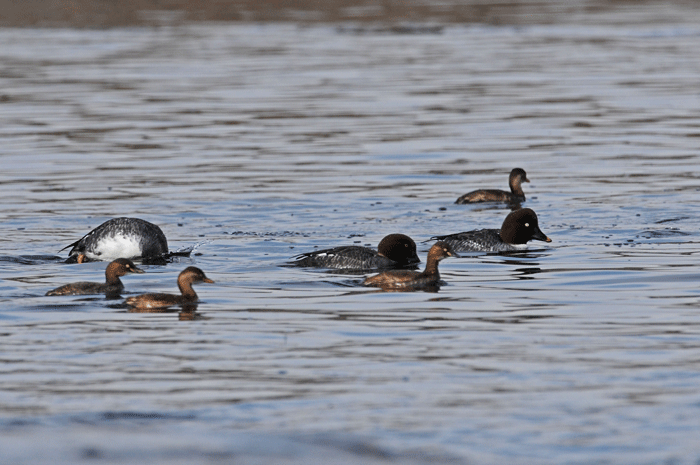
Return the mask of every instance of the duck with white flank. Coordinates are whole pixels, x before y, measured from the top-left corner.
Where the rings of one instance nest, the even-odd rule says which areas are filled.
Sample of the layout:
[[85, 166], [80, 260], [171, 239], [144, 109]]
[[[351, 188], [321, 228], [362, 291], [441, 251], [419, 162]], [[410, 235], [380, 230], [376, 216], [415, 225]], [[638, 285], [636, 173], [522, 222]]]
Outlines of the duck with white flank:
[[415, 242], [409, 237], [402, 234], [390, 234], [382, 239], [377, 250], [361, 246], [344, 246], [310, 252], [298, 255], [296, 261], [290, 263], [294, 266], [360, 270], [414, 267], [420, 260], [417, 255]]
[[527, 248], [527, 243], [531, 240], [537, 240], [551, 243], [551, 239], [540, 230], [536, 213], [527, 207], [510, 213], [505, 219], [500, 229], [483, 229], [432, 237], [431, 239], [445, 242], [452, 246], [455, 251], [460, 252], [470, 251], [479, 252], [504, 252], [521, 250]]
[[168, 252], [168, 246], [166, 237], [158, 226], [141, 219], [121, 217], [109, 220], [94, 229], [79, 240], [65, 247], [61, 251], [71, 247], [67, 263], [82, 263], [88, 261], [108, 261], [120, 258], [156, 258], [166, 256]]

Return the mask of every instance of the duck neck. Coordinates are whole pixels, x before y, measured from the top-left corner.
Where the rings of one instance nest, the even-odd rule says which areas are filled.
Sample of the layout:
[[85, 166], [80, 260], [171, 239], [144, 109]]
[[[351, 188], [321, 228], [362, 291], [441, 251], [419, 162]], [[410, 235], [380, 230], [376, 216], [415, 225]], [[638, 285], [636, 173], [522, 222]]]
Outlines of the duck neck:
[[511, 192], [515, 195], [519, 196], [524, 197], [524, 193], [522, 189], [522, 185], [520, 179], [516, 178], [511, 181], [510, 186]]
[[434, 277], [439, 280], [439, 276], [438, 265], [439, 261], [433, 257], [428, 257], [426, 267], [422, 274], [427, 277], [428, 276]]
[[122, 285], [122, 283], [119, 276], [118, 276], [116, 272], [108, 267], [108, 268], [105, 273], [106, 279], [106, 284], [111, 285]]
[[198, 299], [198, 297], [192, 286], [192, 282], [181, 280], [178, 281], [178, 286], [182, 295], [185, 300], [193, 301]]

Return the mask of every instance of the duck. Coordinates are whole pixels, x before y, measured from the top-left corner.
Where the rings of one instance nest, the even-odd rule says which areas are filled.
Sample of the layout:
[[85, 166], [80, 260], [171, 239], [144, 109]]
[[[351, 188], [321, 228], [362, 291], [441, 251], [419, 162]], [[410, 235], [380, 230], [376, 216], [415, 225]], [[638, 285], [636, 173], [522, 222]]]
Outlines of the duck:
[[506, 216], [500, 229], [482, 229], [440, 236], [432, 236], [431, 240], [443, 241], [449, 244], [456, 252], [504, 252], [521, 250], [527, 248], [527, 243], [531, 240], [537, 240], [549, 243], [551, 239], [542, 232], [538, 224], [538, 217], [532, 209], [524, 208], [512, 212]]
[[178, 286], [182, 295], [177, 295], [165, 293], [150, 293], [129, 297], [124, 301], [128, 306], [140, 309], [162, 308], [177, 305], [190, 305], [198, 301], [198, 297], [191, 285], [202, 283], [214, 283], [214, 281], [208, 278], [202, 270], [194, 266], [189, 266], [182, 271], [178, 277]]
[[144, 271], [136, 266], [131, 260], [123, 258], [118, 258], [110, 263], [106, 268], [105, 273], [106, 279], [105, 283], [89, 282], [78, 282], [64, 285], [47, 292], [45, 296], [70, 295], [92, 295], [99, 294], [118, 295], [125, 288], [120, 277], [130, 273], [144, 273]]
[[381, 240], [376, 250], [361, 246], [344, 246], [304, 253], [296, 256], [296, 260], [289, 263], [294, 266], [360, 270], [402, 268], [412, 267], [421, 262], [417, 254], [415, 242], [409, 236], [397, 233], [388, 235]]
[[511, 192], [495, 189], [481, 189], [470, 192], [459, 197], [454, 204], [463, 204], [485, 202], [496, 202], [519, 203], [526, 200], [521, 184], [524, 182], [530, 182], [524, 169], [520, 168], [514, 168], [509, 175], [509, 184]]
[[440, 280], [440, 275], [438, 269], [438, 263], [445, 258], [459, 256], [448, 243], [440, 241], [434, 244], [430, 249], [428, 253], [426, 266], [424, 271], [420, 272], [412, 270], [391, 270], [366, 278], [363, 283], [365, 286], [378, 287], [385, 289], [414, 289], [423, 287], [436, 286]]
[[167, 240], [160, 227], [147, 221], [137, 218], [120, 217], [108, 220], [91, 231], [77, 241], [70, 244], [63, 248], [58, 253], [72, 246], [66, 263], [83, 263], [89, 261], [109, 261], [118, 258], [126, 258], [130, 259], [163, 257], [168, 254], [168, 247]]

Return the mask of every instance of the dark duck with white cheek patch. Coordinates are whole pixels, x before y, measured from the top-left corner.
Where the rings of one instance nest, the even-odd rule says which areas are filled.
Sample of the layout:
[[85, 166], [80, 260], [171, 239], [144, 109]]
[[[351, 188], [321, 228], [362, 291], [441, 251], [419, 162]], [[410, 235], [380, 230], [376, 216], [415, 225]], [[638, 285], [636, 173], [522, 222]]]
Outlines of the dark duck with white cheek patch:
[[177, 295], [165, 293], [154, 293], [144, 294], [127, 298], [125, 302], [130, 306], [139, 309], [163, 308], [177, 305], [195, 304], [199, 300], [192, 286], [193, 284], [204, 283], [214, 283], [214, 281], [208, 278], [201, 269], [191, 266], [181, 272], [178, 277], [178, 286], [182, 295]]
[[121, 217], [109, 220], [91, 231], [79, 240], [65, 247], [61, 251], [72, 246], [67, 263], [81, 263], [94, 260], [108, 261], [118, 258], [153, 258], [162, 257], [168, 254], [168, 246], [166, 237], [158, 226], [141, 219]]
[[435, 236], [430, 239], [443, 241], [451, 245], [456, 252], [500, 252], [515, 251], [525, 249], [529, 240], [537, 240], [547, 242], [552, 242], [539, 228], [537, 214], [529, 208], [523, 208], [510, 213], [505, 219], [500, 229], [483, 229], [441, 236]]
[[525, 171], [520, 168], [516, 168], [511, 171], [509, 178], [509, 184], [511, 192], [495, 189], [482, 189], [473, 191], [463, 195], [456, 200], [455, 204], [463, 204], [485, 202], [499, 202], [518, 203], [526, 200], [521, 184], [524, 182], [529, 182]]
[[443, 259], [449, 257], [458, 257], [449, 244], [442, 242], [437, 242], [431, 248], [428, 254], [426, 266], [423, 272], [408, 270], [396, 270], [386, 271], [374, 276], [368, 277], [363, 283], [365, 286], [378, 287], [385, 289], [417, 289], [422, 287], [433, 286], [438, 284], [440, 280], [440, 275], [438, 269], [438, 263]]
[[376, 251], [368, 247], [356, 246], [344, 246], [300, 254], [295, 262], [290, 262], [293, 266], [361, 270], [411, 267], [421, 262], [417, 255], [415, 242], [408, 236], [401, 234], [391, 234], [382, 239]]
[[62, 286], [47, 292], [46, 296], [65, 295], [84, 295], [107, 294], [118, 295], [125, 288], [120, 277], [130, 273], [144, 273], [144, 271], [137, 267], [131, 260], [120, 258], [111, 262], [107, 267], [105, 271], [106, 283], [86, 282], [78, 282]]

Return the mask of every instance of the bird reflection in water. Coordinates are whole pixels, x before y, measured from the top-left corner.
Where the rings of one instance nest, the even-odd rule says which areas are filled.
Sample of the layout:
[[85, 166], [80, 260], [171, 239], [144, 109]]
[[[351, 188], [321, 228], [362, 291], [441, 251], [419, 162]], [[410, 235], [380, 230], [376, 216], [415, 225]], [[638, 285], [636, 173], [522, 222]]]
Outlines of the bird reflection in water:
[[203, 314], [197, 311], [198, 307], [198, 303], [186, 303], [181, 306], [181, 308], [164, 307], [156, 308], [146, 308], [128, 307], [128, 313], [178, 313], [178, 319], [181, 321], [192, 321], [205, 318]]

